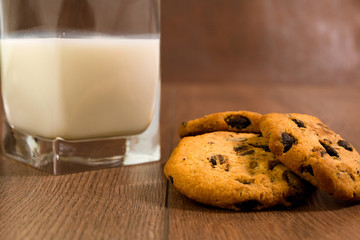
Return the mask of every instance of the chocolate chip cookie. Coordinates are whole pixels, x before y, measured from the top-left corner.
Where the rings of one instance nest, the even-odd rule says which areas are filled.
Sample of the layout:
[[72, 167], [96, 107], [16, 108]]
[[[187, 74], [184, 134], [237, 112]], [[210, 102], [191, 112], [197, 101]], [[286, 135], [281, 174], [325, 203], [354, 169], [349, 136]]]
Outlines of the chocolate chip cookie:
[[223, 208], [237, 210], [258, 210], [277, 206], [290, 207], [296, 204], [303, 202], [309, 190], [309, 185], [298, 176], [292, 172], [278, 160], [274, 156], [270, 151], [264, 139], [259, 134], [241, 133], [219, 131], [195, 136], [184, 137], [174, 150], [164, 169], [165, 176], [179, 191], [191, 199], [201, 203]]
[[180, 138], [187, 136], [193, 136], [201, 134], [206, 133], [217, 131], [231, 131], [235, 132], [256, 133], [260, 133], [259, 124], [260, 119], [262, 115], [258, 113], [246, 111], [231, 111], [225, 112], [216, 113], [204, 116], [204, 117], [188, 121], [182, 123], [179, 129], [179, 134]]
[[330, 129], [316, 117], [303, 114], [286, 114], [272, 113], [263, 116], [260, 122], [260, 129], [269, 146], [272, 153], [285, 165], [290, 169], [302, 177], [310, 182], [315, 186], [341, 200], [360, 200], [360, 158], [359, 154], [352, 145]]

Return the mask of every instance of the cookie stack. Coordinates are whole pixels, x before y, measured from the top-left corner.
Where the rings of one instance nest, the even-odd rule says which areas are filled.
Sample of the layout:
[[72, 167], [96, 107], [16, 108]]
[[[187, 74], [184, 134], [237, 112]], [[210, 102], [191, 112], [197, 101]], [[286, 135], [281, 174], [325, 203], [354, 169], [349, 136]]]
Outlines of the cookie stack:
[[360, 156], [353, 146], [329, 128], [316, 117], [298, 113], [286, 114], [272, 113], [264, 115], [246, 111], [216, 113], [184, 123], [180, 126], [179, 133], [181, 139], [164, 168], [165, 176], [179, 191], [195, 201], [205, 204], [228, 209], [239, 210], [258, 210], [270, 208], [286, 208], [295, 206], [304, 202], [314, 186], [338, 199], [350, 201], [360, 201]]

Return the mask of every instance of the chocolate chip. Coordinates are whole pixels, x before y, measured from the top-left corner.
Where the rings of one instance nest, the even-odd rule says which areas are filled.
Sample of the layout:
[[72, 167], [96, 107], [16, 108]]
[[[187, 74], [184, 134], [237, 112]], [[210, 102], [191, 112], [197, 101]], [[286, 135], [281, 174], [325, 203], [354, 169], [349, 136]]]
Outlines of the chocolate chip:
[[319, 141], [321, 145], [325, 148], [327, 154], [329, 154], [331, 156], [339, 157], [339, 155], [337, 151], [332, 147], [331, 146], [326, 144], [325, 141]]
[[266, 152], [271, 152], [271, 151], [267, 145], [261, 145], [260, 147]]
[[233, 148], [235, 152], [237, 152], [238, 153], [248, 149], [248, 146], [244, 145], [241, 145]]
[[181, 123], [182, 127], [186, 127], [187, 123], [188, 122], [183, 122]]
[[254, 179], [236, 179], [237, 181], [243, 184], [249, 185], [253, 183], [254, 183]]
[[210, 162], [212, 165], [213, 168], [216, 164], [217, 166], [216, 157], [217, 156], [213, 156], [210, 158]]
[[300, 120], [296, 119], [290, 119], [300, 128], [306, 128], [304, 123]]
[[213, 168], [214, 168], [215, 164], [216, 166], [218, 162], [220, 165], [224, 165], [223, 164], [228, 162], [227, 156], [226, 158], [225, 156], [218, 154], [220, 155], [214, 155], [209, 158], [211, 159], [207, 158], [210, 162], [211, 163]]
[[260, 148], [267, 152], [271, 152], [268, 146], [266, 145], [262, 145], [248, 144], [251, 146], [256, 148]]
[[284, 145], [284, 149], [283, 153], [285, 153], [290, 150], [293, 145], [295, 142], [295, 138], [289, 134], [285, 132], [283, 133], [282, 134], [282, 144]]
[[245, 152], [244, 152], [240, 154], [242, 156], [251, 155], [255, 153], [255, 150], [250, 150]]
[[251, 124], [250, 120], [246, 117], [239, 115], [231, 115], [225, 118], [225, 122], [230, 126], [234, 128], [236, 128], [240, 130], [245, 128], [249, 126]]
[[259, 164], [255, 161], [251, 161], [249, 165], [250, 169], [253, 169], [257, 167], [258, 165]]
[[293, 172], [286, 170], [285, 172], [284, 170], [282, 177], [283, 175], [283, 178], [288, 184], [294, 188], [295, 188], [299, 187], [297, 185], [298, 178]]
[[235, 207], [241, 210], [246, 211], [252, 210], [262, 205], [261, 203], [256, 200], [249, 200], [247, 201], [236, 204], [235, 203]]
[[349, 151], [353, 151], [353, 148], [352, 147], [347, 141], [343, 140], [339, 140], [337, 143], [338, 145], [344, 148]]
[[174, 183], [174, 181], [172, 176], [169, 176], [169, 179], [172, 184]]
[[278, 165], [282, 163], [279, 161], [270, 161], [268, 165], [268, 169], [271, 170], [272, 170]]
[[219, 161], [219, 162], [221, 165], [225, 162], [226, 162], [225, 158], [221, 155], [216, 156], [218, 157]]
[[300, 168], [300, 172], [303, 173], [308, 173], [313, 176], [314, 176], [313, 170], [311, 165], [305, 165], [307, 166], [303, 166]]

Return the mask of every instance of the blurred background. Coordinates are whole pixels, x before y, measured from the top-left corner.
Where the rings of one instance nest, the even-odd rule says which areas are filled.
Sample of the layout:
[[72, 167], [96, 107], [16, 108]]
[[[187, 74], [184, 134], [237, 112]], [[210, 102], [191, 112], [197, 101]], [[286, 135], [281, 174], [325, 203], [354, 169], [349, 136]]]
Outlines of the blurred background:
[[191, 82], [195, 81], [208, 82], [238, 81], [247, 82], [296, 82], [318, 84], [351, 84], [360, 85], [360, 1], [355, 0], [218, 0], [162, 0], [162, 81], [172, 81]]

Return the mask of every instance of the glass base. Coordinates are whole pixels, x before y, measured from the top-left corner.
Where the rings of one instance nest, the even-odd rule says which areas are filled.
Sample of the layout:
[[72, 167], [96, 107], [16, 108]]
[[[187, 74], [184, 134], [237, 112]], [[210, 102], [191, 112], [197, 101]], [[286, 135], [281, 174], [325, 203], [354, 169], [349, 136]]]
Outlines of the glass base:
[[41, 138], [23, 133], [13, 128], [5, 121], [3, 121], [2, 136], [2, 146], [4, 154], [19, 161], [23, 162], [39, 169], [44, 170], [55, 175], [71, 173], [112, 167], [145, 163], [156, 161], [160, 159], [159, 109], [155, 109], [154, 117], [150, 125], [146, 131], [139, 135], [113, 138], [78, 141], [67, 141], [59, 138], [54, 140]]

